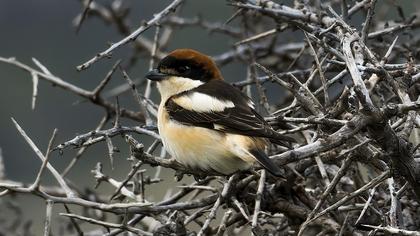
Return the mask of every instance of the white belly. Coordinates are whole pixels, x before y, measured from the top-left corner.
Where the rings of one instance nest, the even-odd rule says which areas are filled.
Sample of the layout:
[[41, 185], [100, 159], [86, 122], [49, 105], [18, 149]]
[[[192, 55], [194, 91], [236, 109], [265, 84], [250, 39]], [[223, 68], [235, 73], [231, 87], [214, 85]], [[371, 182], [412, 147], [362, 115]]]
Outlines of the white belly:
[[164, 147], [178, 162], [191, 168], [205, 170], [209, 171], [213, 170], [226, 175], [233, 173], [237, 171], [249, 168], [254, 161], [253, 156], [245, 149], [249, 138], [240, 135], [226, 134], [216, 131], [204, 128], [183, 125], [175, 121], [170, 120], [164, 108], [160, 106], [159, 111], [158, 126]]

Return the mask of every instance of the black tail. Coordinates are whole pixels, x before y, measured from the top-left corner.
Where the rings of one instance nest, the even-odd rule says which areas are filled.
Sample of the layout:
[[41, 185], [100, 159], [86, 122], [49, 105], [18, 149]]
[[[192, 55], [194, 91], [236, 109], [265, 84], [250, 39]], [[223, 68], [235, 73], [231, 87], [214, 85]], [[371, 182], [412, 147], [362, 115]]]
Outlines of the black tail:
[[296, 141], [294, 138], [281, 134], [270, 128], [268, 130], [267, 128], [264, 137], [269, 139], [270, 141], [270, 142], [283, 146], [290, 148], [291, 148], [291, 143], [296, 143]]
[[283, 146], [288, 148], [292, 148], [292, 147], [291, 143], [296, 143], [296, 141], [295, 139], [278, 133], [274, 131], [273, 131], [269, 138], [270, 142]]
[[284, 174], [282, 170], [276, 165], [274, 163], [262, 150], [256, 149], [254, 149], [249, 152], [256, 158], [256, 159], [259, 163], [261, 165], [268, 171], [273, 175], [279, 177], [283, 177], [284, 179]]

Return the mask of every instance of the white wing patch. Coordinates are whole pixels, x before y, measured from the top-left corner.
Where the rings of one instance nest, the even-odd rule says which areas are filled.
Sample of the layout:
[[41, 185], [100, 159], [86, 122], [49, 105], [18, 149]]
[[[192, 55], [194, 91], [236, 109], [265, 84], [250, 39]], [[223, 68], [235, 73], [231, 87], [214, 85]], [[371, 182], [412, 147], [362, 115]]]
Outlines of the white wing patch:
[[219, 112], [223, 111], [227, 108], [231, 108], [235, 107], [234, 103], [231, 101], [226, 100], [224, 101], [208, 95], [203, 93], [195, 92], [194, 93], [187, 95], [175, 98], [174, 101], [179, 105], [186, 109], [199, 112], [208, 112], [212, 111]]
[[255, 105], [253, 101], [249, 99], [248, 103], [247, 104], [250, 108], [255, 109]]
[[214, 129], [223, 131], [225, 128], [224, 126], [216, 124], [213, 124], [214, 128]]

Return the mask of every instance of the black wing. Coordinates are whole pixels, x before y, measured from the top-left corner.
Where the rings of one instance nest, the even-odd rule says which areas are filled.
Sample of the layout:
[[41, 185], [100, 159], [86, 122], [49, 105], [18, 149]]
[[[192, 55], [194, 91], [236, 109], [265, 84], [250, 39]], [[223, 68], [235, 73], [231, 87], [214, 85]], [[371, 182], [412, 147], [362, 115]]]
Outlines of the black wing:
[[[186, 125], [198, 126], [207, 128], [221, 130], [225, 132], [250, 136], [267, 138], [273, 141], [273, 142], [285, 145], [282, 141], [294, 142], [294, 139], [280, 134], [273, 130], [269, 124], [250, 106], [250, 100], [236, 88], [222, 81], [217, 80], [205, 84], [187, 92], [177, 95], [166, 102], [165, 107], [171, 119]], [[202, 93], [218, 99], [222, 101], [231, 101], [234, 105], [234, 107], [227, 107], [221, 111], [215, 111], [211, 110], [207, 111], [196, 111], [184, 108], [182, 105], [176, 102], [177, 97], [182, 96], [187, 96], [193, 93]]]

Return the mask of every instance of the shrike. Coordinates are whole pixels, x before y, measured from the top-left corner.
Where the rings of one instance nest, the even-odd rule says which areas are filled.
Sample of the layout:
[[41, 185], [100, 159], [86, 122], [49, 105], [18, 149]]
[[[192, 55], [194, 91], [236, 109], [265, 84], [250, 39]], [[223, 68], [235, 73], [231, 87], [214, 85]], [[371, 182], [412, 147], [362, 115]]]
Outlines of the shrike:
[[281, 171], [269, 158], [264, 152], [269, 140], [274, 143], [282, 144], [295, 141], [291, 138], [280, 134], [273, 130], [263, 118], [255, 110], [253, 102], [239, 90], [224, 81], [220, 71], [210, 57], [191, 49], [177, 49], [161, 60], [158, 65], [157, 69], [150, 71], [145, 77], [156, 82], [161, 96], [161, 101], [158, 111], [158, 127], [164, 147], [177, 161], [189, 168], [206, 172], [215, 172], [225, 175], [229, 175], [238, 171], [247, 169], [256, 161], [274, 175], [279, 176]]

